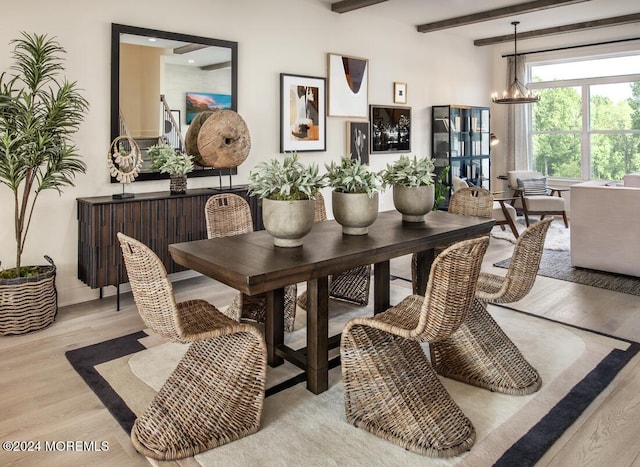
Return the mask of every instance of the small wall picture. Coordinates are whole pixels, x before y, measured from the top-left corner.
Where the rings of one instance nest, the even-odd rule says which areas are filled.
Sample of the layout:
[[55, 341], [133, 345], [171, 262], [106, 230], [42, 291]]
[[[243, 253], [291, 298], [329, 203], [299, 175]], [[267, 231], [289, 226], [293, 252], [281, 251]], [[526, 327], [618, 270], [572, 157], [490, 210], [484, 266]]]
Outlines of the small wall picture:
[[286, 74], [280, 73], [280, 110], [281, 118], [280, 151], [324, 151], [326, 147], [326, 97], [325, 78]]
[[329, 99], [328, 114], [332, 116], [367, 118], [368, 94], [368, 59], [328, 53], [328, 95]]
[[369, 163], [369, 122], [365, 122], [347, 121], [347, 154], [349, 154], [352, 159], [360, 159], [362, 163]]
[[407, 84], [400, 82], [394, 82], [394, 103], [403, 104], [407, 104]]
[[231, 95], [226, 94], [191, 92], [186, 92], [186, 124], [190, 124], [195, 116], [200, 112], [231, 108]]
[[385, 153], [402, 151], [407, 152], [411, 150], [411, 107], [389, 106], [380, 106], [370, 105], [370, 115], [371, 153]]

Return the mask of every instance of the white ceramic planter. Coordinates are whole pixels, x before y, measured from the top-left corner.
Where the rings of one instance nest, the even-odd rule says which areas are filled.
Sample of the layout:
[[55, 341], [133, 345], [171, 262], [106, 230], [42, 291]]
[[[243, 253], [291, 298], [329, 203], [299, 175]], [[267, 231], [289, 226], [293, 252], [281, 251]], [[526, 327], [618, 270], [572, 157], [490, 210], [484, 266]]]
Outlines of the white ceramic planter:
[[434, 185], [411, 187], [399, 185], [393, 185], [393, 200], [395, 208], [402, 214], [402, 219], [406, 222], [424, 222], [426, 214], [432, 210], [434, 202]]
[[313, 226], [314, 216], [314, 200], [283, 201], [277, 200], [263, 199], [263, 221], [265, 228], [273, 237], [275, 246], [284, 247], [294, 247], [301, 246], [303, 242], [303, 237], [308, 234]]
[[366, 193], [343, 193], [332, 191], [332, 209], [335, 220], [343, 226], [342, 230], [344, 234], [353, 235], [363, 235], [368, 233], [368, 227], [374, 223], [378, 215], [379, 197], [377, 192], [371, 199]]

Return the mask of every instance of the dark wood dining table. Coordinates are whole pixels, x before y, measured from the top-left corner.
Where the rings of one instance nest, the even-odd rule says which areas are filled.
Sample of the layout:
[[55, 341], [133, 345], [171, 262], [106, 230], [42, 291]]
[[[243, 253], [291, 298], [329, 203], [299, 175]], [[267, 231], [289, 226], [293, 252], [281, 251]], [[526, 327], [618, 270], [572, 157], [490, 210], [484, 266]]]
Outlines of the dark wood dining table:
[[[367, 235], [344, 235], [339, 224], [332, 220], [315, 223], [301, 247], [289, 248], [275, 247], [269, 232], [260, 231], [234, 236], [171, 244], [169, 250], [175, 262], [212, 278], [248, 295], [266, 294], [265, 336], [269, 365], [278, 366], [285, 358], [307, 372], [307, 389], [318, 394], [328, 389], [328, 354], [330, 346], [339, 343], [339, 336], [328, 337], [329, 276], [357, 266], [373, 264], [374, 276], [374, 313], [382, 312], [390, 306], [390, 259], [416, 252], [418, 261], [417, 290], [424, 292], [435, 247], [489, 233], [494, 221], [490, 219], [458, 215], [437, 211], [428, 213], [424, 223], [404, 223], [397, 211], [380, 212]], [[284, 344], [284, 286], [306, 281], [308, 294], [307, 325], [307, 345], [305, 349], [294, 350]]]

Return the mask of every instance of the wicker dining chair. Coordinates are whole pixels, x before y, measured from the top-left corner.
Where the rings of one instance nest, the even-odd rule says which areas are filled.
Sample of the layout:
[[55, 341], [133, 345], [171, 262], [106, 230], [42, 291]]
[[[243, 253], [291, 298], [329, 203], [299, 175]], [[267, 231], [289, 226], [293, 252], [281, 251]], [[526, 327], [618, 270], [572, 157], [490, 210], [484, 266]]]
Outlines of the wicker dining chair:
[[136, 450], [148, 457], [161, 460], [173, 460], [191, 456], [256, 432], [260, 426], [266, 378], [266, 346], [260, 331], [252, 325], [237, 322], [224, 315], [214, 306], [203, 300], [193, 300], [177, 303], [165, 267], [154, 252], [136, 239], [117, 233], [135, 302], [144, 323], [154, 332], [172, 341], [190, 344], [186, 353], [143, 414], [135, 420], [131, 433], [131, 440]]
[[[208, 238], [215, 238], [242, 234], [254, 231], [250, 206], [245, 199], [236, 194], [226, 193], [210, 196], [205, 205], [205, 214]], [[266, 300], [264, 295], [251, 296], [238, 292], [232, 303], [224, 313], [237, 321], [243, 318], [263, 323], [265, 319], [266, 309]], [[294, 328], [296, 308], [297, 284], [285, 286], [285, 330], [291, 332]]]
[[[369, 302], [369, 298], [371, 274], [371, 265], [363, 265], [348, 270], [341, 273], [330, 276], [329, 281], [329, 294], [330, 298], [348, 302], [358, 305], [366, 306]], [[316, 194], [314, 208], [314, 222], [319, 222], [327, 220], [326, 208], [323, 195], [318, 191]], [[302, 309], [307, 309], [307, 295], [305, 290], [298, 296], [297, 303]]]
[[[490, 191], [483, 188], [482, 187], [464, 187], [456, 189], [451, 196], [448, 208], [448, 213], [463, 215], [489, 218], [493, 218], [493, 196]], [[412, 256], [411, 266], [413, 290], [414, 295], [421, 293], [417, 289], [417, 256], [414, 252]], [[437, 247], [434, 253], [437, 255], [445, 249], [448, 245]]]
[[509, 303], [523, 299], [533, 286], [542, 256], [545, 237], [552, 219], [548, 218], [534, 224], [523, 232], [516, 242], [510, 265], [506, 277], [484, 272], [479, 275], [474, 307], [465, 323], [448, 339], [437, 342], [430, 346], [431, 360], [436, 371], [441, 375], [493, 391], [509, 394], [524, 395], [534, 393], [542, 386], [542, 380], [538, 372], [525, 358], [487, 311], [487, 302], [498, 303]]
[[434, 260], [430, 273], [425, 296], [410, 295], [395, 306], [370, 318], [355, 318], [348, 322], [341, 336], [341, 359], [346, 417], [348, 422], [412, 451], [434, 457], [450, 457], [468, 451], [475, 441], [475, 430], [471, 422], [452, 399], [440, 381], [425, 354], [420, 342], [432, 343], [450, 337], [466, 319], [474, 300], [476, 283], [489, 239], [485, 237], [459, 242], [446, 249]]

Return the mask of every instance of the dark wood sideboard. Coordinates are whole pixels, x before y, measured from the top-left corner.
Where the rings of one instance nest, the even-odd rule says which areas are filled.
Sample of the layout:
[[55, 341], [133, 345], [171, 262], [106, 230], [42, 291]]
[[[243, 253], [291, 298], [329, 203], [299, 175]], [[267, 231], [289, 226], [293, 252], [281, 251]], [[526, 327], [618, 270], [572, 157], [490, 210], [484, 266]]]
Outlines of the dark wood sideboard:
[[101, 298], [103, 287], [111, 285], [117, 287], [119, 309], [119, 285], [128, 282], [116, 233], [122, 232], [148, 245], [159, 257], [169, 273], [186, 270], [173, 261], [168, 251], [168, 244], [203, 239], [207, 237], [204, 209], [207, 200], [210, 196], [221, 193], [235, 193], [246, 199], [250, 205], [255, 230], [263, 230], [261, 205], [258, 198], [249, 196], [247, 185], [217, 189], [206, 188], [187, 190], [186, 194], [172, 195], [168, 192], [137, 193], [134, 198], [114, 199], [110, 196], [77, 198], [78, 238], [78, 278], [92, 288], [100, 288]]

